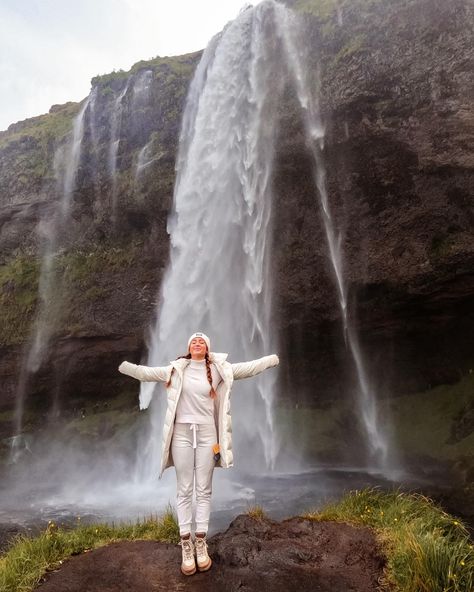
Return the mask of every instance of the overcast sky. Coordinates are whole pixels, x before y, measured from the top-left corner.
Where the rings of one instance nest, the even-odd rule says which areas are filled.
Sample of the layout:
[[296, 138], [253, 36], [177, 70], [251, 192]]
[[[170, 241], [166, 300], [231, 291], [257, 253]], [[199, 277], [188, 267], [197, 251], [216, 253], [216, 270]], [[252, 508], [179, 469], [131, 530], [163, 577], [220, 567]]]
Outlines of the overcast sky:
[[9, 124], [32, 116], [48, 112], [51, 105], [80, 100], [89, 94], [91, 77], [120, 69], [128, 70], [135, 62], [157, 56], [177, 55], [202, 49], [214, 34], [221, 30], [228, 21], [236, 17], [240, 9], [249, 2], [242, 0], [0, 0], [0, 130], [6, 129]]

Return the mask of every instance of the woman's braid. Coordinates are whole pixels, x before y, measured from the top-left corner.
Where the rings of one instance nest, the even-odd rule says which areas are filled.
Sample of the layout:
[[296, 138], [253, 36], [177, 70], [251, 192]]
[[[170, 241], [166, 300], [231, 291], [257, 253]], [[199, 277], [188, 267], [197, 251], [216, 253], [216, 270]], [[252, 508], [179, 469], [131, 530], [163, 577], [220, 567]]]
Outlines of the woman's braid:
[[[167, 383], [166, 384], [166, 389], [167, 387], [168, 389], [171, 384], [171, 379], [174, 369], [173, 367], [172, 370], [170, 374], [170, 377]], [[185, 358], [186, 359], [191, 359], [191, 355], [189, 352], [188, 354], [183, 356], [179, 356], [177, 359]]]
[[207, 351], [205, 355], [206, 366], [207, 376], [209, 383], [211, 387], [210, 393], [210, 397], [214, 399], [217, 395], [213, 387], [212, 382], [212, 378], [211, 365], [208, 353]]

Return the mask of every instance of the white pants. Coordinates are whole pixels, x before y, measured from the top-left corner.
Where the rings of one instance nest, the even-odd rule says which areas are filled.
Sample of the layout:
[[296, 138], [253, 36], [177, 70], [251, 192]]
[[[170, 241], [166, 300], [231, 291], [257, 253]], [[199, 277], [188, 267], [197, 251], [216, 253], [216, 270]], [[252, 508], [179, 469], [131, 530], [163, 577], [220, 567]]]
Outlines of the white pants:
[[194, 485], [196, 493], [196, 532], [207, 533], [210, 513], [210, 504], [212, 489], [212, 479], [215, 462], [212, 447], [217, 441], [216, 428], [214, 424], [201, 424], [175, 423], [171, 446], [172, 455], [177, 477], [177, 511], [180, 535], [190, 533], [192, 525], [192, 504]]

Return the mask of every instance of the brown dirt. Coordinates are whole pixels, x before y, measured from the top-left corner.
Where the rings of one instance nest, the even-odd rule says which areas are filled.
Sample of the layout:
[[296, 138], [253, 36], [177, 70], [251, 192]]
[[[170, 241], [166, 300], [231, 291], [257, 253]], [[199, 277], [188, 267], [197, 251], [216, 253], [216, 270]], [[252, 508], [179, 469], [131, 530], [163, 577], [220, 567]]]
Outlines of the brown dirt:
[[307, 591], [328, 592], [379, 592], [385, 560], [376, 543], [374, 535], [369, 529], [328, 522], [319, 523], [300, 518], [293, 518], [279, 523], [267, 519], [259, 520], [243, 515], [236, 518], [225, 533], [218, 534], [209, 539], [209, 551], [214, 563], [210, 571], [187, 577], [180, 573], [180, 548], [174, 545], [151, 541], [119, 542], [71, 558], [56, 571], [48, 573], [43, 583], [35, 589], [41, 592], [151, 592], [179, 590], [225, 592], [240, 591], [303, 592]]

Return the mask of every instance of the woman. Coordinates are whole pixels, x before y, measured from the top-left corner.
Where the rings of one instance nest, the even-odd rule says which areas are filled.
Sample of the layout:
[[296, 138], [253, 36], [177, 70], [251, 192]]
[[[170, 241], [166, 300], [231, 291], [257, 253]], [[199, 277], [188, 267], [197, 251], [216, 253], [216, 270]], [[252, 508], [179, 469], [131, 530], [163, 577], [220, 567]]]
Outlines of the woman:
[[[233, 364], [226, 361], [227, 354], [211, 353], [210, 348], [210, 338], [203, 333], [195, 333], [188, 339], [188, 354], [173, 361], [166, 367], [149, 367], [122, 362], [118, 370], [141, 381], [165, 381], [168, 391], [168, 403], [162, 439], [162, 453], [160, 477], [166, 468], [174, 465], [177, 477], [177, 510], [182, 550], [181, 570], [186, 576], [196, 573], [195, 549], [198, 569], [204, 572], [213, 565], [207, 551], [206, 535], [209, 521], [213, 470], [216, 465], [227, 469], [233, 465], [230, 406], [230, 394], [233, 381], [256, 375], [268, 368], [278, 365], [279, 359], [275, 354], [249, 362]], [[191, 539], [192, 523], [192, 502], [194, 483], [196, 492], [195, 542]]]

